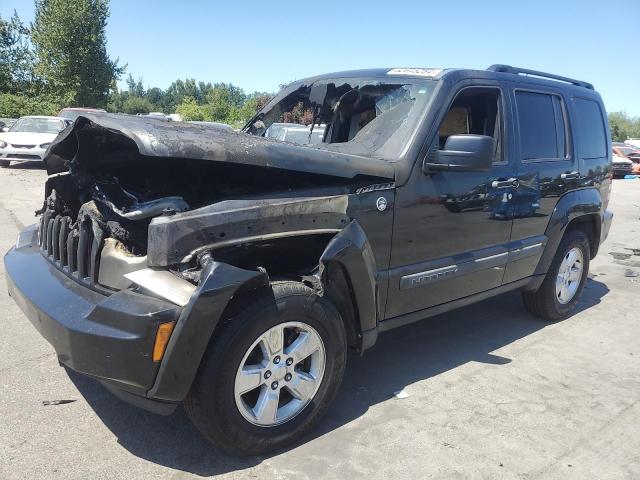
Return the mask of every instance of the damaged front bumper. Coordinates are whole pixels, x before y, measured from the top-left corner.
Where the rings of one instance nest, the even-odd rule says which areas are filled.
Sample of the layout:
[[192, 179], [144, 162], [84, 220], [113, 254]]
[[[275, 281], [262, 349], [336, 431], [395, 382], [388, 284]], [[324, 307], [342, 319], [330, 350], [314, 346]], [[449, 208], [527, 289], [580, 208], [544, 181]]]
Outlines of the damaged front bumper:
[[152, 361], [152, 352], [157, 327], [160, 323], [176, 321], [182, 309], [169, 302], [125, 290], [106, 296], [92, 290], [72, 280], [48, 262], [40, 252], [37, 242], [37, 230], [34, 226], [22, 232], [15, 247], [5, 255], [5, 266], [9, 293], [39, 332], [55, 349], [60, 363], [76, 371], [98, 379], [113, 388], [123, 390], [134, 396], [144, 397], [155, 381], [160, 364]]
[[[158, 298], [137, 293], [129, 289], [105, 295], [71, 279], [48, 261], [41, 252], [37, 240], [37, 226], [31, 226], [21, 233], [15, 246], [5, 256], [4, 260], [9, 293], [43, 337], [54, 347], [60, 363], [78, 372], [98, 379], [123, 400], [156, 413], [169, 414], [188, 392], [203, 354], [217, 321], [233, 294], [247, 280], [262, 276], [261, 272], [249, 272], [212, 261], [207, 267], [200, 285], [185, 308]], [[152, 355], [158, 324], [175, 321], [175, 327], [162, 362], [153, 362]], [[215, 271], [224, 273], [214, 281], [211, 277]]]

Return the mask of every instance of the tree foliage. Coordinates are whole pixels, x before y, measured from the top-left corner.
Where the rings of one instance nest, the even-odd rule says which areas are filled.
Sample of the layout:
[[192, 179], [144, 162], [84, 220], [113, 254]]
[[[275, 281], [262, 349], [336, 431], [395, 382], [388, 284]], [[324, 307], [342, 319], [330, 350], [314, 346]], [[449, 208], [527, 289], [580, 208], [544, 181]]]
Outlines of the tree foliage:
[[145, 98], [133, 95], [129, 97], [123, 102], [122, 111], [123, 113], [134, 114], [143, 113], [141, 114], [146, 114], [154, 110], [154, 105]]
[[47, 91], [58, 93], [75, 106], [105, 106], [107, 102], [110, 86], [124, 71], [124, 67], [119, 66], [117, 60], [110, 59], [106, 50], [106, 42], [105, 29], [109, 13], [108, 0], [35, 0], [35, 19], [32, 25], [31, 37], [37, 58], [35, 69], [36, 74], [43, 79]]
[[34, 72], [35, 55], [31, 50], [29, 40], [29, 29], [24, 25], [15, 10], [10, 20], [6, 21], [0, 18], [0, 92], [18, 93], [19, 92], [32, 91], [32, 84], [35, 83]]
[[623, 112], [613, 112], [608, 115], [612, 140], [622, 142], [629, 138], [640, 138], [640, 117], [630, 117], [626, 112], [622, 111]]
[[198, 81], [194, 79], [176, 80], [165, 90], [156, 87], [145, 90], [141, 79], [136, 81], [130, 73], [126, 81], [127, 89], [122, 90], [112, 87], [107, 110], [111, 112], [118, 112], [131, 113], [127, 103], [132, 96], [137, 98], [135, 105], [141, 105], [139, 99], [148, 100], [150, 111], [160, 111], [166, 113], [180, 113], [185, 120], [212, 121], [227, 123], [236, 126], [240, 126], [252, 117], [261, 108], [265, 105], [272, 95], [262, 92], [255, 92], [251, 94], [246, 94], [243, 89], [230, 83], [215, 83]]
[[22, 95], [7, 93], [0, 93], [0, 117], [7, 118], [17, 118], [26, 115], [31, 115], [35, 114], [44, 115], [56, 115], [60, 108], [59, 99], [45, 94], [39, 95]]
[[182, 102], [176, 107], [175, 111], [182, 116], [184, 120], [189, 121], [203, 121], [209, 119], [206, 109], [203, 105], [198, 105], [195, 98], [191, 97], [184, 97]]

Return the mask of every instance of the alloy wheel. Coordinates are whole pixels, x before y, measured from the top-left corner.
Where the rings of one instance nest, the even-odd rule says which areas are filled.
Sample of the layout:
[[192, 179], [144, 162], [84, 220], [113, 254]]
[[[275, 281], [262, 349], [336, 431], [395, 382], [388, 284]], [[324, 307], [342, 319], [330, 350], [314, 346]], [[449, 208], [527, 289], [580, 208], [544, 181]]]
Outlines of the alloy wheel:
[[234, 387], [235, 402], [240, 413], [246, 420], [257, 426], [268, 427], [279, 425], [290, 420], [301, 412], [311, 401], [318, 390], [324, 374], [326, 359], [325, 349], [321, 338], [317, 331], [309, 325], [301, 322], [285, 322], [277, 325], [264, 332], [248, 349], [238, 367]]
[[569, 250], [564, 257], [560, 265], [556, 280], [555, 290], [557, 298], [560, 304], [567, 304], [574, 298], [581, 282], [584, 266], [584, 260], [581, 248], [574, 247]]

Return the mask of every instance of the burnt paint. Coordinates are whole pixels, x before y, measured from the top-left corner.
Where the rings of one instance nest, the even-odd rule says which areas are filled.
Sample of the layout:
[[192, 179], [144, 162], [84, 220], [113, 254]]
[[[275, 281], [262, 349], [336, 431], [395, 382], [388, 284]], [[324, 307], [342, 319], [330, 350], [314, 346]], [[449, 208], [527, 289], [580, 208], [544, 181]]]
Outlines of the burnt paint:
[[321, 174], [344, 178], [353, 178], [358, 175], [392, 179], [394, 174], [392, 166], [384, 160], [331, 151], [310, 146], [297, 145], [224, 129], [211, 129], [204, 126], [180, 122], [164, 122], [152, 118], [113, 114], [86, 114], [77, 118], [71, 128], [64, 130], [49, 147], [44, 162], [49, 174], [68, 171], [68, 162], [73, 161], [76, 168], [83, 164], [104, 165], [121, 161], [124, 156], [134, 162], [144, 157], [196, 159], [227, 163], [233, 163]]
[[216, 249], [226, 246], [259, 241], [276, 236], [297, 236], [308, 234], [339, 232], [348, 222], [347, 208], [348, 200], [347, 195], [342, 194], [332, 195], [305, 196], [303, 191], [295, 198], [285, 192], [278, 197], [244, 200], [228, 200], [198, 209], [165, 217], [156, 217], [149, 226], [148, 255], [148, 265], [152, 267], [164, 267], [182, 262], [196, 252], [208, 249]]

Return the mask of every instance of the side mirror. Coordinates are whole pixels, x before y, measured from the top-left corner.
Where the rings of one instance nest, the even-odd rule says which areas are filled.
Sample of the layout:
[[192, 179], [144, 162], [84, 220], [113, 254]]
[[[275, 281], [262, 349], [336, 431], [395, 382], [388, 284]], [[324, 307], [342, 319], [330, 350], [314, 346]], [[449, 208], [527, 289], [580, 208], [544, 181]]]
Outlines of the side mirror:
[[429, 163], [425, 161], [423, 164], [423, 173], [430, 174], [439, 171], [488, 171], [491, 167], [494, 150], [494, 141], [492, 137], [482, 135], [468, 134], [450, 135], [445, 144], [444, 150], [438, 150], [436, 153], [436, 163]]

